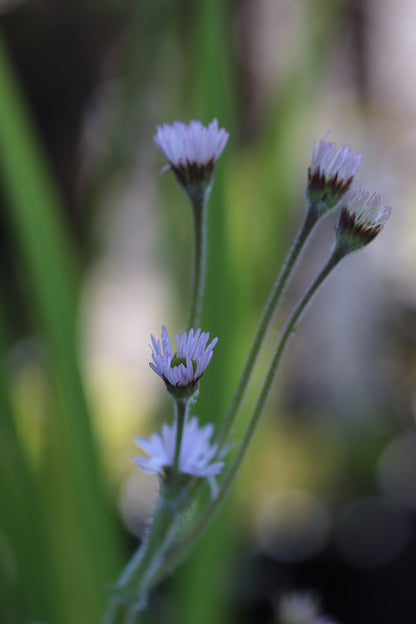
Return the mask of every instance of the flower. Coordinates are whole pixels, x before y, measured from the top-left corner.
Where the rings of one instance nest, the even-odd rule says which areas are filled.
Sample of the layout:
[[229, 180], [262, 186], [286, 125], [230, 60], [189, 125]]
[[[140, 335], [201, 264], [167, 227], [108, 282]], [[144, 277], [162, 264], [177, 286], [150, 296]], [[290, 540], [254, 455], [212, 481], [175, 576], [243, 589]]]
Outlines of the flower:
[[326, 616], [319, 615], [321, 610], [319, 601], [316, 596], [308, 592], [295, 592], [283, 595], [275, 605], [275, 609], [278, 622], [282, 624], [338, 624], [334, 621]]
[[218, 119], [214, 119], [206, 128], [200, 121], [191, 120], [187, 126], [184, 122], [175, 121], [172, 125], [166, 124], [158, 126], [154, 141], [163, 152], [169, 161], [169, 167], [173, 170], [181, 186], [192, 196], [202, 197], [210, 187], [216, 162], [221, 154], [227, 142], [229, 135], [224, 128], [218, 129]]
[[185, 398], [192, 395], [197, 390], [199, 380], [207, 367], [213, 355], [213, 349], [219, 340], [216, 336], [208, 346], [209, 332], [201, 332], [201, 329], [185, 331], [180, 338], [176, 333], [177, 350], [175, 355], [172, 351], [168, 334], [164, 325], [162, 331], [162, 345], [151, 334], [152, 346], [151, 344], [153, 362], [149, 363], [150, 367], [164, 380], [169, 391], [177, 398]]
[[343, 200], [343, 204], [336, 230], [336, 243], [335, 252], [343, 256], [364, 246], [371, 242], [380, 232], [389, 218], [391, 213], [391, 207], [382, 207], [381, 198], [377, 193], [371, 194], [367, 191], [359, 189], [347, 193]]
[[319, 605], [319, 601], [316, 596], [308, 592], [295, 592], [282, 595], [277, 605], [278, 620], [284, 624], [312, 624], [319, 615], [320, 610]]
[[361, 162], [361, 153], [354, 154], [348, 146], [344, 146], [337, 150], [335, 143], [325, 142], [328, 132], [317, 146], [316, 140], [313, 147], [312, 163], [308, 170], [307, 196], [311, 209], [315, 211], [318, 218], [333, 208], [350, 187], [354, 176]]
[[[212, 461], [217, 452], [218, 444], [209, 444], [215, 427], [211, 422], [199, 428], [198, 417], [194, 417], [184, 423], [180, 452], [178, 469], [179, 473], [198, 478], [208, 478], [211, 487], [212, 497], [216, 496], [218, 489], [214, 476], [220, 473], [224, 465], [224, 461]], [[161, 433], [153, 433], [150, 438], [138, 437], [135, 441], [138, 446], [142, 448], [149, 457], [137, 457], [133, 460], [144, 471], [151, 474], [167, 475], [173, 466], [175, 450], [177, 425], [175, 421], [174, 425], [163, 424]]]

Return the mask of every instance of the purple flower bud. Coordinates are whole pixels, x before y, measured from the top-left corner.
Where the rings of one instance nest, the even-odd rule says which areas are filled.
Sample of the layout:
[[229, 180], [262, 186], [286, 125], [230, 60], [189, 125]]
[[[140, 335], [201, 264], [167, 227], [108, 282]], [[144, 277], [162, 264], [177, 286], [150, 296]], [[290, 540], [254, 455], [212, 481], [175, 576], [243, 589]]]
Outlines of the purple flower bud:
[[327, 135], [318, 143], [314, 142], [312, 161], [308, 171], [307, 197], [310, 205], [310, 209], [315, 211], [317, 216], [321, 216], [334, 207], [351, 186], [354, 176], [361, 162], [361, 153], [354, 154], [348, 146], [344, 146], [337, 150], [335, 143], [330, 143], [325, 141]]

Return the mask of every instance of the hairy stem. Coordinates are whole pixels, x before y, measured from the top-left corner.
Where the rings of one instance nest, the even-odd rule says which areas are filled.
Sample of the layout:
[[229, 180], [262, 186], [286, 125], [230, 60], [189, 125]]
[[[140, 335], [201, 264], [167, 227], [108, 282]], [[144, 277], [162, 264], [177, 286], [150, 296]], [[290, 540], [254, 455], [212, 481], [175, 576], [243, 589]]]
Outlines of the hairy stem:
[[219, 436], [219, 446], [223, 444], [234, 423], [239, 408], [256, 361], [268, 328], [272, 320], [282, 296], [286, 285], [302, 250], [318, 219], [314, 211], [308, 210], [307, 214], [294, 242], [289, 252], [285, 262], [267, 302], [253, 341], [245, 364], [229, 408], [226, 414]]
[[209, 194], [208, 189], [203, 196], [199, 196], [192, 198], [192, 204], [194, 220], [194, 243], [193, 262], [192, 285], [190, 304], [189, 321], [189, 328], [197, 328], [200, 322], [205, 282], [206, 258], [206, 207]]
[[234, 481], [239, 468], [246, 453], [255, 431], [284, 351], [290, 337], [303, 313], [320, 286], [342, 258], [339, 254], [333, 253], [331, 257], [299, 303], [293, 312], [286, 326], [278, 343], [265, 380], [249, 422], [248, 426], [238, 450], [222, 482], [219, 494], [206, 508], [192, 529], [171, 553], [162, 565], [149, 580], [149, 588], [151, 588], [172, 571], [175, 566], [182, 560], [197, 542], [212, 520], [228, 493]]
[[176, 436], [174, 457], [173, 461], [171, 478], [171, 482], [169, 490], [169, 496], [172, 500], [177, 492], [178, 480], [179, 480], [180, 454], [184, 425], [187, 417], [188, 405], [188, 401], [179, 399], [175, 401], [176, 409]]
[[188, 402], [183, 400], [176, 400], [177, 431], [173, 464], [168, 484], [161, 492], [155, 511], [152, 523], [147, 532], [142, 543], [138, 548], [120, 576], [114, 595], [110, 601], [108, 609], [102, 624], [115, 624], [123, 612], [128, 619], [145, 607], [148, 591], [148, 579], [161, 565], [165, 551], [175, 535], [180, 516], [179, 510], [180, 500], [176, 501], [179, 479], [179, 468], [180, 452], [183, 429], [187, 414]]

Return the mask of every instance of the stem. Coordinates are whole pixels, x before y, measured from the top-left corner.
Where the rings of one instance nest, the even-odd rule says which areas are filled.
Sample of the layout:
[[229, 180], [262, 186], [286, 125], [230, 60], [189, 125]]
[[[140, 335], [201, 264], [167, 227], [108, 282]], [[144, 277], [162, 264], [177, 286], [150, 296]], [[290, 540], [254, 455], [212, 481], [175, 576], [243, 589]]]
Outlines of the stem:
[[176, 423], [177, 427], [176, 432], [175, 450], [171, 478], [171, 483], [168, 496], [172, 499], [175, 497], [179, 478], [179, 470], [180, 454], [183, 431], [188, 409], [188, 401], [179, 399], [175, 401], [176, 409]]
[[289, 252], [284, 265], [273, 288], [265, 307], [260, 323], [258, 327], [245, 364], [229, 408], [225, 416], [218, 440], [220, 448], [224, 442], [233, 425], [245, 391], [256, 361], [267, 330], [279, 304], [288, 280], [294, 268], [299, 255], [314, 227], [318, 219], [314, 211], [308, 210], [307, 214], [294, 242]]
[[181, 522], [181, 518], [167, 491], [166, 495], [161, 494], [152, 524], [148, 533], [122, 573], [116, 587], [116, 593], [111, 599], [106, 613], [103, 620], [103, 624], [117, 624], [121, 615], [128, 616], [132, 611], [139, 612], [144, 609], [150, 588], [148, 581], [161, 565], [162, 558], [168, 546], [171, 542]]
[[165, 551], [175, 533], [180, 516], [175, 501], [178, 485], [180, 452], [183, 430], [188, 408], [188, 401], [184, 400], [175, 401], [176, 408], [177, 428], [174, 457], [170, 481], [165, 492], [161, 492], [152, 524], [142, 543], [136, 551], [122, 573], [117, 584], [119, 595], [115, 595], [110, 602], [108, 610], [104, 618], [104, 624], [116, 624], [120, 610], [125, 611], [126, 607], [126, 598], [131, 597], [133, 603], [127, 610], [126, 615], [128, 623], [133, 615], [139, 612], [143, 606], [140, 601], [145, 601], [147, 593], [149, 575], [153, 572], [152, 568], [158, 567]]
[[186, 555], [199, 539], [212, 520], [229, 491], [232, 485], [252, 438], [254, 432], [257, 426], [274, 378], [287, 343], [298, 321], [318, 289], [343, 256], [334, 251], [329, 260], [310, 287], [293, 312], [284, 330], [273, 357], [264, 383], [240, 446], [222, 482], [220, 491], [217, 498], [210, 503], [185, 539], [179, 544], [163, 564], [149, 580], [149, 589], [155, 585], [171, 571]]
[[195, 234], [194, 239], [193, 268], [191, 300], [189, 318], [189, 328], [197, 328], [199, 324], [200, 320], [205, 282], [206, 258], [206, 207], [209, 194], [209, 188], [202, 196], [192, 197], [191, 200], [193, 209]]
[[138, 624], [139, 620], [140, 611], [136, 605], [134, 605], [128, 609], [124, 622], [124, 624]]

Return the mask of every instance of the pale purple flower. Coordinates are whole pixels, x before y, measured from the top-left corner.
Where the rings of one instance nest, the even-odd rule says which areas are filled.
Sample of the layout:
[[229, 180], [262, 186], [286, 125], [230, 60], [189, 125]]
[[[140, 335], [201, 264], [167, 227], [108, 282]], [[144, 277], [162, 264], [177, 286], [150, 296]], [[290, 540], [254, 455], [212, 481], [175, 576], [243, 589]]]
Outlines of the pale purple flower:
[[[178, 471], [183, 474], [199, 478], [208, 478], [213, 498], [217, 495], [218, 487], [214, 477], [221, 472], [225, 462], [218, 460], [214, 460], [219, 445], [209, 443], [215, 427], [211, 422], [199, 428], [198, 418], [194, 417], [184, 423], [180, 451]], [[175, 421], [173, 425], [163, 424], [161, 433], [153, 433], [150, 438], [138, 437], [135, 441], [138, 446], [142, 448], [149, 457], [137, 457], [133, 460], [144, 471], [151, 474], [165, 475], [172, 467], [174, 462], [177, 426]]]
[[204, 193], [211, 183], [215, 165], [227, 142], [229, 135], [225, 128], [219, 128], [217, 119], [215, 119], [206, 127], [199, 121], [193, 120], [188, 124], [175, 120], [172, 125], [166, 123], [157, 127], [157, 132], [153, 140], [163, 152], [169, 161], [169, 165], [176, 175], [178, 180], [188, 193]]
[[279, 624], [336, 624], [338, 623], [324, 615], [320, 615], [321, 609], [319, 599], [313, 593], [307, 592], [293, 592], [282, 596], [275, 606], [276, 614]]
[[337, 149], [335, 143], [326, 142], [327, 133], [323, 139], [318, 143], [314, 142], [311, 166], [308, 170], [308, 177], [307, 196], [312, 206], [318, 211], [319, 215], [323, 214], [332, 208], [346, 192], [351, 186], [354, 176], [357, 171], [361, 161], [361, 153], [354, 154], [348, 145]]
[[209, 332], [201, 332], [201, 329], [185, 331], [180, 338], [176, 333], [177, 351], [173, 353], [168, 334], [164, 325], [162, 331], [162, 344], [151, 334], [152, 346], [151, 344], [153, 362], [149, 363], [150, 367], [165, 381], [168, 386], [177, 388], [195, 386], [208, 366], [213, 354], [213, 349], [219, 340], [216, 336], [208, 345]]
[[291, 592], [293, 593], [284, 594], [278, 602], [277, 606], [278, 620], [283, 624], [311, 624], [320, 614], [319, 601], [315, 595], [309, 592]]
[[340, 253], [344, 255], [347, 253], [354, 251], [370, 243], [380, 232], [389, 218], [391, 213], [391, 208], [382, 206], [381, 197], [376, 193], [370, 194], [368, 191], [360, 190], [351, 191], [346, 194], [342, 201], [342, 207], [336, 231], [336, 245]]
[[155, 142], [164, 153], [172, 167], [187, 166], [192, 164], [201, 166], [206, 164], [211, 161], [215, 163], [221, 154], [227, 142], [229, 135], [224, 128], [219, 129], [217, 119], [215, 119], [206, 127], [199, 121], [192, 120], [188, 125], [179, 121], [175, 121], [172, 125], [166, 124], [157, 127], [157, 132], [154, 138]]
[[327, 181], [336, 178], [340, 181], [346, 182], [355, 175], [361, 162], [361, 153], [353, 154], [349, 146], [343, 146], [337, 150], [335, 143], [330, 143], [325, 140], [328, 133], [324, 137], [319, 143], [314, 142], [312, 160], [310, 169], [311, 175], [323, 175]]

